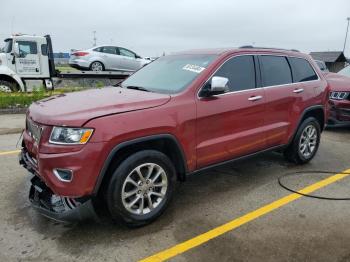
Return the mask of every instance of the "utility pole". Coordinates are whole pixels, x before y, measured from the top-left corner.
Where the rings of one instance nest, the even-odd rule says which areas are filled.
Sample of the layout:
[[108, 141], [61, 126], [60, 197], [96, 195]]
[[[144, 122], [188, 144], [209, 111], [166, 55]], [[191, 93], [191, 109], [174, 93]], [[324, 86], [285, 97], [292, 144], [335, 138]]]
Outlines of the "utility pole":
[[343, 52], [344, 54], [345, 51], [347, 39], [349, 27], [350, 19], [350, 17], [347, 17], [347, 27], [345, 39], [344, 43]]
[[93, 46], [96, 46], [97, 44], [97, 42], [96, 31], [93, 31]]

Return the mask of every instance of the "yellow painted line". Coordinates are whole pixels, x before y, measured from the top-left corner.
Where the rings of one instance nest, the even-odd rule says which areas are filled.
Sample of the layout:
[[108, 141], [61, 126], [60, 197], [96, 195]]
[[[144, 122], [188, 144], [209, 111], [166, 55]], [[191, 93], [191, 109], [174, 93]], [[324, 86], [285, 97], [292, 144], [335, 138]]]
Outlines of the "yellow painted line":
[[[299, 194], [293, 193], [264, 206], [256, 210], [246, 214], [240, 217], [220, 226], [186, 241], [169, 248], [144, 259], [140, 260], [140, 262], [158, 262], [167, 260], [178, 255], [196, 247], [207, 242], [212, 239], [224, 234], [237, 228], [247, 223], [271, 212], [296, 200], [304, 196]], [[298, 193], [309, 194], [317, 190], [327, 186], [346, 177], [350, 175], [350, 168], [341, 173], [337, 174], [315, 183], [300, 190]]]
[[17, 154], [21, 151], [19, 150], [15, 150], [11, 151], [8, 151], [0, 152], [0, 156], [6, 155]]

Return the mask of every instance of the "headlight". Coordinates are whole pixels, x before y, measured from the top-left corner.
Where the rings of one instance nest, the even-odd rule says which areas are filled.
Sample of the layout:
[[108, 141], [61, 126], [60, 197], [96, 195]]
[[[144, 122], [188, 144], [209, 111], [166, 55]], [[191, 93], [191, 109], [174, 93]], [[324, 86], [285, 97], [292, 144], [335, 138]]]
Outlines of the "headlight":
[[337, 100], [344, 100], [348, 98], [349, 96], [349, 92], [331, 92], [330, 95], [330, 99]]
[[53, 127], [53, 129], [50, 136], [49, 142], [53, 144], [86, 144], [90, 138], [93, 132], [93, 129], [79, 128], [57, 127]]

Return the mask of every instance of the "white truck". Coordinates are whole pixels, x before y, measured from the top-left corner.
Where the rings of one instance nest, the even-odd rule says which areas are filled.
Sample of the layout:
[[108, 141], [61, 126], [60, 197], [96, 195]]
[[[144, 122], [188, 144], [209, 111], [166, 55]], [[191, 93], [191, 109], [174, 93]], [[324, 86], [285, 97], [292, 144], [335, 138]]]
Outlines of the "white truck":
[[43, 36], [37, 36], [18, 34], [6, 39], [5, 40], [5, 44], [0, 53], [0, 92], [32, 91], [34, 87], [43, 86], [48, 89], [53, 89], [53, 79], [58, 78], [70, 78], [74, 79], [79, 78], [90, 78], [94, 79], [98, 78], [107, 79], [124, 79], [133, 72], [127, 71], [105, 71], [101, 72], [85, 71], [70, 73], [62, 73], [55, 69], [51, 37], [49, 35]]

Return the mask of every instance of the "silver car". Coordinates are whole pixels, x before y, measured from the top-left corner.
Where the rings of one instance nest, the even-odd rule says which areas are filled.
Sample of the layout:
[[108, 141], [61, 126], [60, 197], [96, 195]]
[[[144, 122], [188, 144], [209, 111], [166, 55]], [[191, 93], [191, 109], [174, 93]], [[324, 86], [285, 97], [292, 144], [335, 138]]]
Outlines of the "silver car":
[[134, 71], [139, 69], [152, 61], [145, 59], [133, 52], [127, 49], [122, 47], [108, 46], [98, 46], [82, 51], [76, 51], [71, 54], [69, 62], [69, 66], [82, 70], [87, 70], [98, 71], [113, 70]]

